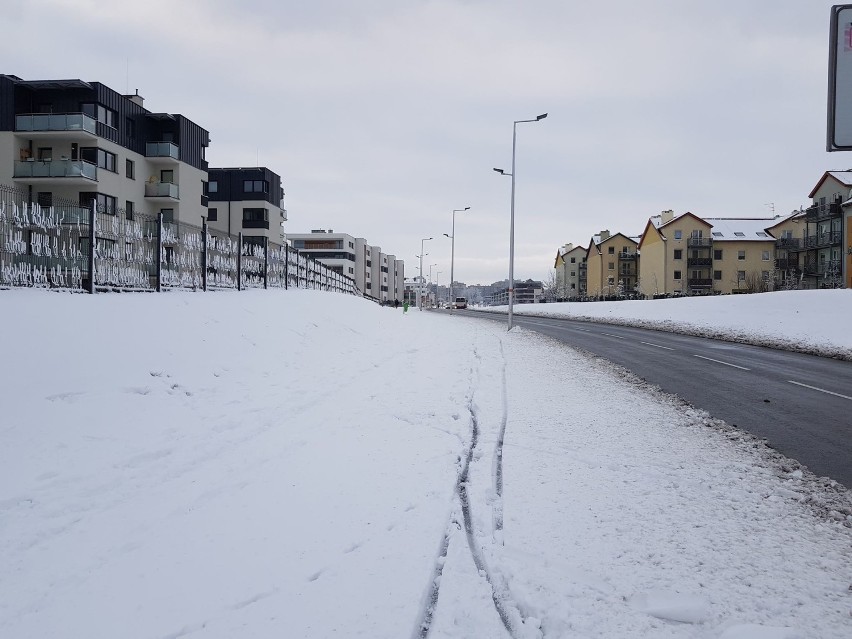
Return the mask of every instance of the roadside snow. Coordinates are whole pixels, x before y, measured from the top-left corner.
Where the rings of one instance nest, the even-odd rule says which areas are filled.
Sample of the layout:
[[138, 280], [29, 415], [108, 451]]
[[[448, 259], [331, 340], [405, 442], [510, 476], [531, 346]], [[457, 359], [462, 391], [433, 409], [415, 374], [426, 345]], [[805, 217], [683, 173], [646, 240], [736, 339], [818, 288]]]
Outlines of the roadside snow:
[[[852, 290], [818, 290], [780, 291], [762, 294], [688, 297], [652, 300], [608, 302], [569, 302], [513, 306], [514, 314], [559, 317], [636, 326], [745, 343], [852, 360], [852, 331], [848, 331], [848, 319], [852, 314]], [[507, 306], [497, 307], [476, 307], [481, 311], [506, 313]]]
[[529, 332], [456, 316], [382, 308], [349, 296], [311, 291], [84, 296], [15, 291], [0, 293], [5, 335], [0, 398], [0, 638], [441, 637], [670, 637], [783, 639], [852, 636], [852, 534], [850, 493], [821, 485], [754, 439], [646, 386], [624, 371]]

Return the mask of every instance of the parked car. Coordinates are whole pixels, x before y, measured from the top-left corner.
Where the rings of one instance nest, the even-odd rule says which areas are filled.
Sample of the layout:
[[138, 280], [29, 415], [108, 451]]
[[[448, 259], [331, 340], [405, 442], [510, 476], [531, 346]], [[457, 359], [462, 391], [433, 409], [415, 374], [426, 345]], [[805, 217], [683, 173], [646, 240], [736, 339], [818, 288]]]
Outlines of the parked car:
[[457, 309], [467, 309], [467, 302], [466, 298], [462, 297], [456, 297], [454, 302], [453, 307]]

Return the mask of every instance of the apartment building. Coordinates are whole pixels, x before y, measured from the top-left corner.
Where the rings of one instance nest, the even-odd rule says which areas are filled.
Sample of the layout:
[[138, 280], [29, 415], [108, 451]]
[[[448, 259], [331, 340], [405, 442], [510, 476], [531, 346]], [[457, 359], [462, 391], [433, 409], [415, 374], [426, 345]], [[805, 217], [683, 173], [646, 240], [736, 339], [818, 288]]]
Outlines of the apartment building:
[[94, 200], [102, 213], [123, 214], [132, 219], [137, 212], [153, 216], [162, 213], [165, 221], [182, 221], [200, 225], [207, 212], [207, 163], [205, 156], [209, 141], [209, 132], [182, 115], [148, 111], [140, 94], [123, 95], [100, 83], [78, 80], [25, 80], [13, 75], [0, 75], [0, 183], [10, 184], [27, 193], [30, 200], [44, 206], [72, 202], [88, 208]]
[[587, 248], [568, 243], [558, 249], [554, 265], [556, 272], [557, 300], [568, 300], [585, 296], [587, 280]]
[[586, 252], [586, 292], [589, 297], [601, 297], [630, 295], [635, 294], [639, 276], [638, 241], [621, 233], [611, 234], [607, 229], [592, 237]]
[[705, 294], [713, 291], [711, 224], [688, 212], [676, 217], [673, 211], [668, 210], [649, 218], [638, 245], [641, 256], [642, 275], [641, 292], [647, 296], [674, 294]]
[[802, 281], [802, 288], [831, 288], [843, 285], [852, 286], [852, 257], [849, 252], [852, 241], [852, 233], [849, 226], [850, 218], [850, 193], [852, 193], [852, 171], [829, 171], [824, 174], [809, 194], [813, 204], [805, 210], [803, 240], [801, 245], [798, 249], [800, 266], [803, 274]]
[[208, 189], [209, 197], [207, 219], [210, 228], [234, 235], [243, 234], [244, 243], [255, 243], [261, 245], [265, 242], [283, 246], [285, 237], [283, 224], [287, 218], [287, 212], [284, 206], [284, 192], [281, 185], [281, 177], [266, 167], [241, 167], [237, 168], [209, 168], [208, 173]]
[[325, 264], [334, 270], [354, 280], [357, 288], [366, 296], [382, 301], [403, 300], [405, 287], [404, 260], [398, 260], [395, 256], [382, 253], [379, 246], [369, 245], [364, 238], [357, 238], [345, 233], [336, 233], [332, 230], [315, 229], [308, 233], [288, 233], [287, 238], [300, 253]]
[[771, 224], [776, 223], [782, 218], [778, 217], [774, 218], [702, 218], [712, 227], [710, 232], [712, 259], [712, 292], [720, 294], [765, 292], [773, 289], [775, 264], [775, 249], [776, 239], [765, 230]]

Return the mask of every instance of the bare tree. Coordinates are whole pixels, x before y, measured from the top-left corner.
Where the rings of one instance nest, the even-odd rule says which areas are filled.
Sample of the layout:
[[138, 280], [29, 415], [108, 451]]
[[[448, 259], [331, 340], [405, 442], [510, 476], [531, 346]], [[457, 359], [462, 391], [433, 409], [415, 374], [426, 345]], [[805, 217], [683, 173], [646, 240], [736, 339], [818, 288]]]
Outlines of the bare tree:
[[559, 282], [556, 269], [551, 269], [548, 274], [543, 284], [543, 296], [548, 301], [556, 301], [559, 291]]

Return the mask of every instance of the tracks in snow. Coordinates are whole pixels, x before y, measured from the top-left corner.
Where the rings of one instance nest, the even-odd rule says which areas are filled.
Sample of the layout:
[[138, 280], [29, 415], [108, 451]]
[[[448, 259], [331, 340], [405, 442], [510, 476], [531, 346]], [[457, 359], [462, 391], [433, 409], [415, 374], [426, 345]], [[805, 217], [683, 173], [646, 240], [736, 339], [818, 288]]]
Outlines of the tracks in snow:
[[[463, 458], [459, 458], [460, 467], [456, 480], [454, 496], [458, 501], [451, 514], [442, 539], [432, 578], [427, 591], [426, 600], [414, 636], [420, 639], [428, 637], [439, 599], [441, 581], [454, 531], [460, 530], [459, 513], [462, 521], [471, 558], [478, 574], [487, 581], [495, 609], [504, 627], [513, 638], [536, 636], [541, 636], [537, 629], [526, 625], [529, 617], [513, 599], [507, 582], [500, 572], [492, 569], [486, 560], [486, 555], [496, 558], [494, 551], [503, 546], [503, 447], [508, 419], [508, 401], [506, 367], [506, 360], [501, 339], [499, 346], [501, 365], [501, 380], [500, 391], [502, 410], [499, 430], [495, 441], [491, 476], [493, 493], [492, 528], [489, 535], [475, 525], [471, 495], [471, 467], [481, 447], [480, 412], [474, 401], [481, 372], [479, 366], [471, 372], [471, 390], [467, 405], [470, 418], [470, 438]], [[493, 547], [489, 549], [483, 546], [480, 540], [490, 537]], [[476, 361], [481, 362], [479, 354], [474, 350]]]

